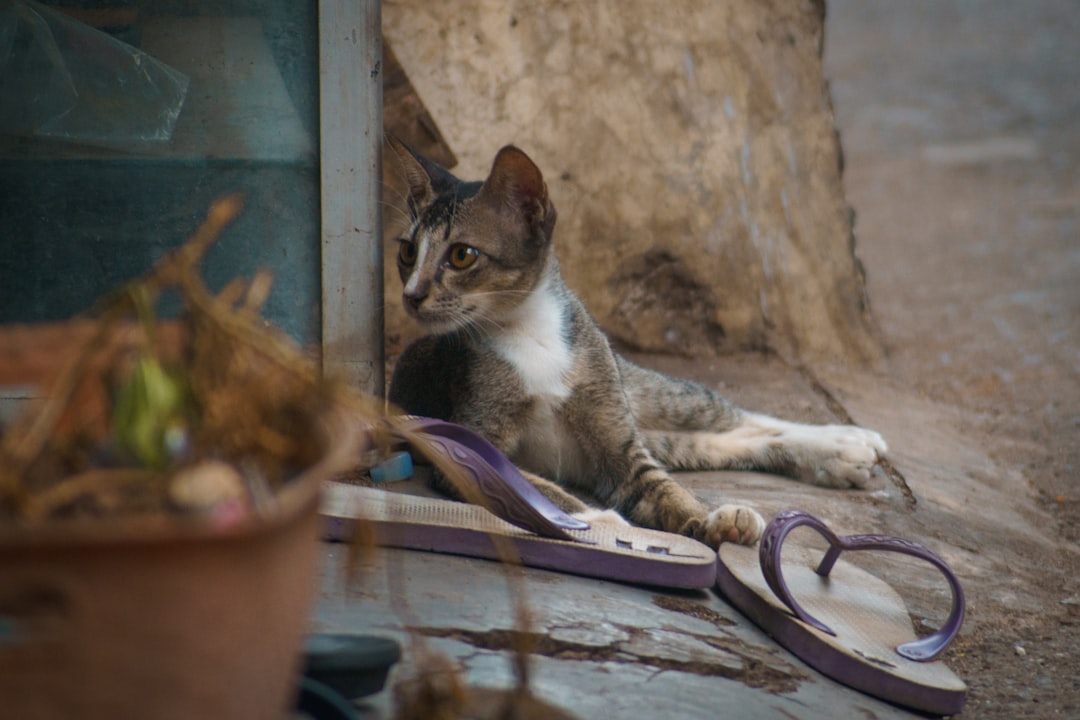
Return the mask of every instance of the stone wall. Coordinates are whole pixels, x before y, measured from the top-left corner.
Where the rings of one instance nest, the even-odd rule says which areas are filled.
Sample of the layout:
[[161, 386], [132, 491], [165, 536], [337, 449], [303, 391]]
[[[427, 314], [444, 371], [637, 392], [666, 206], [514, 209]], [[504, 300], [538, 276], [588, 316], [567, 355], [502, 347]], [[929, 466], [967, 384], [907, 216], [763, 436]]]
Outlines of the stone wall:
[[[799, 361], [870, 361], [881, 355], [866, 302], [861, 266], [855, 256], [850, 213], [842, 191], [840, 149], [821, 61], [824, 8], [820, 0], [711, 0], [610, 0], [529, 2], [392, 0], [383, 9], [384, 33], [460, 163], [453, 172], [466, 179], [483, 179], [498, 148], [512, 142], [528, 152], [543, 170], [559, 216], [555, 239], [565, 277], [609, 334], [636, 349], [693, 354], [767, 347]], [[399, 309], [400, 283], [388, 254], [388, 334], [406, 340], [412, 333]], [[387, 210], [388, 235], [395, 232], [397, 212]], [[391, 182], [385, 200], [393, 206], [395, 191]]]

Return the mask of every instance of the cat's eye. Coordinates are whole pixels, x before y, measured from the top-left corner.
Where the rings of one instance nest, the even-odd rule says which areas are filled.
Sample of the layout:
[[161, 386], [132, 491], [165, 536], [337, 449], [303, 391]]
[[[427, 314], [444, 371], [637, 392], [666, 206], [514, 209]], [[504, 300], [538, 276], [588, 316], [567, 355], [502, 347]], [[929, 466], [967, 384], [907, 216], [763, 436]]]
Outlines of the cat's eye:
[[410, 267], [414, 265], [417, 259], [418, 251], [416, 243], [408, 240], [402, 240], [399, 244], [398, 258], [403, 266]]
[[449, 255], [449, 262], [452, 267], [459, 270], [465, 269], [471, 266], [479, 257], [479, 251], [471, 246], [460, 244], [455, 244], [450, 248]]

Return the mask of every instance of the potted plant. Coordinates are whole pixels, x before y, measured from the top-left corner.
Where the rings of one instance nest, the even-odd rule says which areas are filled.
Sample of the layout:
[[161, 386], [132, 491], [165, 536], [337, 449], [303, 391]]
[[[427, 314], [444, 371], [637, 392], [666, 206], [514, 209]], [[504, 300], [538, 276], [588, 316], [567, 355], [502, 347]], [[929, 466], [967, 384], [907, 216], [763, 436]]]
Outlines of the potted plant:
[[[256, 313], [268, 279], [232, 284], [214, 296], [194, 271], [204, 251], [241, 207], [238, 197], [218, 202], [194, 238], [140, 280], [105, 301], [91, 330], [49, 390], [49, 398], [6, 430], [0, 440], [0, 703], [6, 716], [22, 718], [272, 718], [285, 716], [292, 700], [317, 568], [318, 504], [321, 481], [354, 464], [361, 447], [363, 409], [356, 403], [345, 413], [333, 385], [322, 380], [313, 364], [285, 336], [264, 328]], [[159, 325], [151, 315], [158, 295], [169, 287], [178, 290], [185, 308], [180, 322]]]

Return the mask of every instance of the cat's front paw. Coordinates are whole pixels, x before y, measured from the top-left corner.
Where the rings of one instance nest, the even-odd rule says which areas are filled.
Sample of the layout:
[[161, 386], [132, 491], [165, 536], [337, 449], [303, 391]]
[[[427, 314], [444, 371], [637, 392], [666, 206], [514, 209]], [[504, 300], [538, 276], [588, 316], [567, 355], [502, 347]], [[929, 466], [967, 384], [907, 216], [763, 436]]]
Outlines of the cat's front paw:
[[752, 545], [760, 538], [766, 526], [764, 519], [759, 513], [749, 507], [731, 504], [724, 504], [710, 512], [705, 522], [701, 541], [715, 549], [723, 542], [733, 542], [745, 545]]

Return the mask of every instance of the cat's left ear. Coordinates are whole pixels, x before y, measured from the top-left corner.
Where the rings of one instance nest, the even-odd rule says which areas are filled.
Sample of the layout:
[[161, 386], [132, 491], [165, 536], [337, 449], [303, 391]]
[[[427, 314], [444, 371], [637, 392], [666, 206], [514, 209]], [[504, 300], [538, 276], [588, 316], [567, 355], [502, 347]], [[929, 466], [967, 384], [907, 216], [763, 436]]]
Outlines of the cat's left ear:
[[458, 181], [454, 176], [434, 162], [428, 160], [392, 135], [386, 134], [386, 139], [397, 158], [408, 185], [409, 193], [409, 209], [414, 218], [440, 194]]
[[511, 144], [502, 148], [496, 156], [491, 170], [480, 191], [480, 197], [502, 212], [509, 212], [522, 218], [530, 228], [542, 230], [544, 239], [549, 239], [556, 220], [556, 211], [548, 196], [547, 189], [540, 170], [524, 152]]

